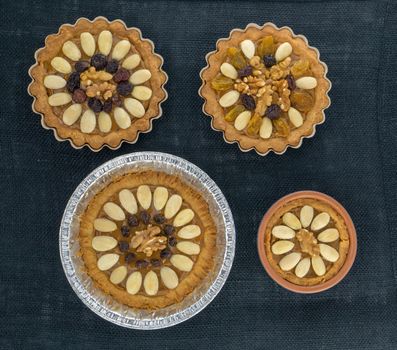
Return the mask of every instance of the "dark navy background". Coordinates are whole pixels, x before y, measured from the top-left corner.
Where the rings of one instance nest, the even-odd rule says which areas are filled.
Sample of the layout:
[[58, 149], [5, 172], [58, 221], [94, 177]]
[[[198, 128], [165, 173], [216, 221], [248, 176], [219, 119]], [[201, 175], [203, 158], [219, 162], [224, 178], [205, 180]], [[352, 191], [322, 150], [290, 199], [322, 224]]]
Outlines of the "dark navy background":
[[[149, 349], [397, 349], [396, 243], [397, 239], [397, 116], [396, 79], [397, 7], [394, 1], [351, 1], [211, 2], [98, 0], [70, 1], [3, 1], [0, 16], [0, 88], [1, 93], [0, 124], [0, 226], [0, 349], [86, 349], [90, 348]], [[60, 263], [58, 248], [58, 229], [63, 211], [69, 197], [81, 180], [94, 168], [116, 156], [130, 152], [147, 150], [168, 152], [185, 158], [201, 167], [216, 181], [228, 200], [235, 218], [237, 233], [236, 257], [229, 279], [221, 292], [211, 305], [191, 320], [170, 329], [147, 332], [128, 330], [102, 320], [81, 303], [67, 282]], [[155, 122], [152, 133], [142, 135], [136, 145], [125, 144], [117, 151], [104, 150], [96, 154], [87, 149], [75, 150], [67, 143], [57, 142], [51, 132], [41, 128], [40, 117], [31, 111], [32, 98], [25, 92], [29, 81], [28, 73], [36, 49], [43, 46], [45, 35], [56, 32], [62, 23], [71, 22], [82, 16], [92, 18], [102, 14], [111, 19], [122, 18], [128, 25], [140, 27], [144, 35], [155, 42], [157, 52], [164, 57], [169, 80], [167, 87], [169, 98], [164, 105], [164, 116]], [[311, 45], [316, 46], [329, 67], [329, 77], [333, 84], [326, 123], [320, 126], [314, 138], [306, 140], [299, 150], [290, 149], [283, 156], [269, 155], [263, 158], [253, 152], [243, 153], [234, 145], [225, 144], [221, 134], [210, 129], [210, 119], [201, 112], [202, 101], [197, 92], [200, 85], [199, 71], [205, 64], [204, 54], [214, 49], [216, 40], [227, 36], [230, 30], [254, 22], [261, 24], [267, 21], [291, 26], [296, 33], [306, 35]], [[267, 276], [259, 262], [256, 249], [256, 231], [262, 215], [272, 203], [285, 194], [306, 189], [322, 191], [336, 198], [348, 209], [356, 225], [358, 238], [357, 259], [349, 275], [335, 288], [317, 295], [298, 295], [282, 289]]]

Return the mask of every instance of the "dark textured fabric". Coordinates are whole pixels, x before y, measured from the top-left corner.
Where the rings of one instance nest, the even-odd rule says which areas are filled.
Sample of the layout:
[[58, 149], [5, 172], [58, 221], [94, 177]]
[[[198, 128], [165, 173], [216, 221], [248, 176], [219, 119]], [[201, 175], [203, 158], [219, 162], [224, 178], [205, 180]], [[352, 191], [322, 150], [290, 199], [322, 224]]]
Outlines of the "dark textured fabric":
[[[397, 296], [396, 292], [397, 246], [397, 156], [397, 116], [396, 79], [397, 7], [394, 2], [377, 1], [221, 2], [100, 1], [88, 0], [72, 1], [2, 1], [0, 19], [1, 90], [0, 237], [0, 349], [88, 349], [92, 348], [185, 349], [397, 349]], [[88, 310], [78, 299], [67, 282], [60, 263], [58, 248], [58, 228], [66, 202], [77, 185], [92, 169], [115, 156], [130, 152], [147, 150], [164, 151], [186, 158], [205, 170], [217, 183], [227, 197], [235, 218], [237, 233], [236, 257], [228, 282], [212, 304], [191, 320], [170, 329], [148, 332], [129, 330], [112, 325]], [[42, 46], [46, 35], [57, 31], [60, 24], [73, 21], [82, 16], [92, 18], [98, 15], [123, 19], [128, 25], [140, 27], [144, 35], [155, 42], [157, 52], [164, 56], [165, 68], [170, 78], [167, 87], [170, 97], [164, 105], [164, 116], [155, 122], [152, 133], [142, 135], [136, 145], [125, 144], [117, 151], [104, 150], [97, 154], [85, 149], [76, 151], [67, 143], [60, 143], [40, 125], [40, 118], [31, 111], [31, 100], [26, 91], [29, 80], [27, 72], [36, 49]], [[205, 64], [204, 55], [215, 48], [216, 39], [227, 36], [230, 30], [254, 22], [261, 24], [267, 21], [291, 26], [296, 33], [302, 33], [320, 50], [322, 59], [329, 65], [329, 77], [333, 84], [330, 94], [332, 101], [325, 124], [319, 127], [314, 139], [305, 140], [300, 149], [287, 151], [283, 156], [270, 155], [261, 157], [252, 152], [242, 154], [235, 145], [226, 145], [221, 135], [210, 128], [210, 120], [201, 113], [202, 101], [197, 93], [200, 84], [199, 71]], [[317, 295], [298, 295], [282, 289], [267, 276], [260, 264], [256, 249], [256, 231], [262, 215], [275, 200], [288, 193], [305, 189], [319, 190], [333, 196], [346, 206], [356, 225], [358, 237], [357, 259], [349, 275], [335, 288]]]

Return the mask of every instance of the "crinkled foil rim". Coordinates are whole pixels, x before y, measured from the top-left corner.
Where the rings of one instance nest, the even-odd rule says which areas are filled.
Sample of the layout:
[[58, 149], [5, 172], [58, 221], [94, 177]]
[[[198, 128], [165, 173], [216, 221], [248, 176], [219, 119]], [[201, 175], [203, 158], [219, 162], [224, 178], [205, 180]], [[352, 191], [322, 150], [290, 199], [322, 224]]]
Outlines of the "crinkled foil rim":
[[[62, 265], [68, 280], [73, 289], [82, 302], [91, 310], [103, 318], [117, 325], [129, 328], [147, 330], [169, 327], [187, 320], [202, 310], [212, 301], [222, 288], [230, 272], [234, 258], [236, 234], [232, 214], [228, 204], [220, 189], [208, 175], [195, 165], [177, 156], [158, 152], [137, 152], [115, 158], [105, 163], [90, 173], [78, 186], [67, 203], [61, 222], [59, 234], [59, 246]], [[177, 175], [202, 194], [208, 203], [211, 214], [217, 226], [217, 250], [214, 269], [198, 287], [180, 303], [156, 311], [136, 310], [119, 303], [96, 287], [91, 279], [86, 273], [84, 263], [79, 254], [79, 217], [84, 211], [87, 204], [94, 195], [108, 184], [114, 177], [127, 172], [151, 169]]]

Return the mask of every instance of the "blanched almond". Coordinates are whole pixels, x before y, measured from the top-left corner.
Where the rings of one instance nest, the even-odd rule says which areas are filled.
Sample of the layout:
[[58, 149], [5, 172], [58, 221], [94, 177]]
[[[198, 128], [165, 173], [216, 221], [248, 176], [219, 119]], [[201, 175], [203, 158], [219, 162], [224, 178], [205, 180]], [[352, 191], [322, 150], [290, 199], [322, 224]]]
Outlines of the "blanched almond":
[[177, 242], [176, 248], [183, 253], [190, 255], [196, 255], [200, 253], [200, 247], [198, 244], [191, 242], [187, 241]]
[[76, 44], [71, 41], [67, 41], [63, 44], [62, 49], [62, 51], [66, 57], [67, 57], [73, 61], [77, 61], [80, 60], [81, 56], [81, 53], [79, 49]]
[[149, 88], [145, 86], [135, 86], [132, 91], [131, 95], [135, 98], [141, 101], [145, 101], [150, 99], [152, 95], [152, 90]]
[[320, 233], [317, 237], [317, 238], [320, 242], [327, 243], [328, 243], [336, 241], [339, 237], [339, 231], [335, 228], [329, 228]]
[[146, 69], [141, 69], [136, 71], [130, 76], [129, 80], [132, 85], [138, 85], [142, 84], [147, 81], [151, 78], [151, 74], [150, 70]]
[[288, 111], [288, 115], [289, 119], [294, 126], [296, 127], [300, 127], [303, 123], [303, 118], [300, 112], [296, 109], [292, 107], [290, 107], [290, 109]]
[[302, 207], [300, 213], [300, 220], [303, 227], [305, 228], [309, 227], [309, 226], [312, 221], [314, 214], [314, 210], [311, 206], [307, 205], [306, 205]]
[[270, 138], [273, 128], [272, 122], [268, 117], [264, 117], [262, 120], [262, 123], [259, 132], [260, 137], [264, 139], [266, 139]]
[[174, 270], [166, 266], [163, 266], [160, 271], [160, 275], [164, 285], [169, 289], [173, 289], [177, 287], [179, 283], [179, 280], [177, 275]]
[[249, 39], [242, 41], [240, 44], [241, 49], [244, 55], [249, 59], [251, 59], [255, 54], [255, 44], [250, 40]]
[[191, 270], [193, 266], [193, 261], [189, 258], [186, 256], [178, 254], [175, 254], [171, 256], [170, 260], [171, 264], [181, 271], [186, 272], [192, 271]]
[[112, 202], [107, 202], [103, 207], [104, 212], [112, 219], [117, 221], [121, 221], [125, 219], [125, 214], [121, 207], [116, 204]]
[[303, 278], [308, 272], [310, 268], [311, 262], [310, 263], [310, 258], [307, 257], [307, 258], [302, 259], [298, 264], [295, 269], [295, 275], [300, 278]]
[[158, 291], [159, 285], [159, 283], [158, 278], [156, 273], [152, 271], [149, 271], [146, 275], [144, 281], [144, 287], [146, 294], [148, 294], [150, 296], [156, 295]]
[[120, 107], [116, 107], [114, 110], [114, 118], [118, 126], [122, 129], [126, 129], [130, 127], [131, 125], [131, 119], [129, 115], [124, 109]]
[[295, 252], [293, 252], [285, 256], [279, 261], [279, 265], [282, 270], [285, 271], [289, 271], [295, 267], [297, 265], [301, 258], [301, 253]]
[[126, 289], [129, 294], [134, 295], [139, 292], [140, 289], [142, 284], [142, 275], [139, 271], [135, 271], [129, 276], [126, 282]]
[[94, 220], [94, 227], [97, 231], [104, 232], [112, 232], [116, 230], [117, 229], [117, 225], [112, 221], [105, 218], [98, 218]]
[[54, 57], [51, 61], [51, 66], [60, 73], [67, 74], [71, 73], [72, 69], [72, 68], [68, 61], [61, 57]]
[[304, 77], [297, 79], [295, 82], [297, 87], [301, 89], [312, 89], [316, 87], [317, 86], [317, 82], [316, 78], [312, 77]]
[[292, 53], [292, 47], [290, 43], [286, 42], [285, 42], [279, 46], [276, 51], [275, 56], [276, 61], [279, 62], [283, 60], [287, 57]]
[[122, 67], [126, 69], [131, 70], [137, 67], [139, 64], [141, 60], [139, 55], [137, 54], [132, 54], [125, 59], [122, 64]]
[[98, 37], [98, 45], [99, 51], [103, 54], [107, 56], [110, 52], [112, 47], [113, 37], [111, 32], [107, 30], [105, 30], [101, 32]]
[[249, 111], [242, 111], [237, 117], [234, 123], [234, 127], [239, 131], [245, 129], [249, 122], [251, 118], [251, 112]]
[[335, 262], [339, 259], [339, 255], [338, 251], [334, 248], [326, 244], [321, 243], [319, 244], [320, 252], [321, 256], [326, 260], [331, 262]]
[[97, 264], [99, 270], [104, 271], [108, 270], [111, 268], [117, 263], [119, 259], [119, 255], [114, 253], [110, 253], [102, 256], [98, 259]]
[[271, 248], [272, 252], [276, 255], [279, 255], [284, 254], [290, 251], [294, 248], [294, 243], [290, 241], [285, 240], [281, 240], [274, 243]]
[[71, 102], [72, 98], [70, 94], [68, 93], [62, 92], [58, 92], [60, 93], [56, 93], [48, 97], [48, 102], [50, 106], [59, 106], [67, 104], [70, 102]]
[[300, 220], [293, 214], [289, 212], [288, 212], [284, 214], [282, 219], [284, 224], [288, 226], [292, 229], [294, 230], [298, 230], [302, 228]]
[[149, 209], [149, 208], [151, 205], [152, 198], [152, 194], [150, 189], [149, 186], [145, 185], [142, 185], [138, 187], [137, 192], [137, 197], [138, 201], [143, 209]]
[[62, 119], [65, 124], [69, 126], [73, 125], [78, 119], [80, 116], [82, 112], [82, 106], [79, 104], [72, 104], [65, 110], [63, 114]]
[[138, 210], [138, 206], [135, 197], [131, 191], [127, 189], [124, 189], [119, 192], [119, 200], [121, 204], [126, 211], [131, 214], [136, 214]]
[[153, 195], [153, 200], [154, 208], [159, 211], [162, 210], [167, 202], [168, 198], [168, 190], [164, 187], [160, 186], [156, 188]]
[[102, 110], [99, 114], [98, 119], [98, 126], [100, 131], [106, 133], [110, 132], [112, 126], [112, 122], [111, 118], [109, 114], [103, 111]]
[[81, 46], [86, 55], [90, 56], [90, 57], [94, 55], [96, 46], [95, 40], [91, 33], [87, 32], [83, 32], [80, 36], [80, 40]]
[[239, 92], [235, 90], [230, 90], [232, 91], [227, 92], [219, 99], [219, 103], [222, 107], [226, 108], [231, 106], [237, 102], [240, 96]]
[[323, 228], [328, 224], [330, 220], [330, 216], [328, 213], [324, 212], [323, 212], [319, 214], [313, 219], [311, 226], [311, 230], [317, 231]]
[[60, 76], [54, 75], [47, 75], [44, 79], [44, 86], [49, 89], [60, 89], [66, 86], [66, 80]]
[[190, 222], [193, 218], [195, 214], [194, 213], [191, 209], [185, 209], [181, 211], [180, 211], [175, 218], [173, 224], [175, 227], [179, 227], [184, 225]]
[[118, 284], [120, 283], [126, 278], [127, 274], [127, 267], [125, 266], [120, 266], [113, 270], [110, 276], [110, 281], [114, 284]]
[[110, 236], [95, 236], [92, 240], [92, 246], [96, 251], [101, 252], [107, 251], [112, 249], [116, 247], [118, 243], [116, 239]]
[[237, 79], [238, 75], [238, 73], [236, 69], [229, 63], [226, 62], [222, 64], [220, 68], [222, 74], [227, 77], [233, 79]]
[[311, 258], [311, 260], [313, 269], [317, 276], [321, 276], [325, 274], [326, 270], [326, 268], [324, 262], [320, 256], [315, 256]]
[[124, 58], [130, 50], [131, 46], [130, 42], [127, 40], [121, 40], [115, 45], [112, 54], [112, 58], [118, 60], [120, 60]]
[[290, 227], [282, 225], [277, 225], [279, 226], [274, 226], [272, 230], [272, 235], [280, 239], [291, 239], [295, 237], [295, 231], [290, 228]]
[[128, 112], [134, 117], [139, 118], [143, 117], [145, 113], [145, 109], [142, 103], [136, 99], [132, 98], [125, 98], [124, 101], [124, 105]]
[[169, 198], [165, 207], [164, 214], [165, 218], [168, 219], [172, 218], [180, 209], [182, 204], [182, 197], [176, 194], [174, 194]]
[[94, 131], [96, 124], [96, 116], [95, 114], [91, 109], [87, 109], [83, 114], [80, 121], [80, 129], [83, 133], [87, 133], [88, 134]]
[[185, 226], [179, 230], [177, 236], [183, 239], [192, 239], [199, 236], [201, 234], [201, 230], [199, 226], [197, 225], [189, 225]]

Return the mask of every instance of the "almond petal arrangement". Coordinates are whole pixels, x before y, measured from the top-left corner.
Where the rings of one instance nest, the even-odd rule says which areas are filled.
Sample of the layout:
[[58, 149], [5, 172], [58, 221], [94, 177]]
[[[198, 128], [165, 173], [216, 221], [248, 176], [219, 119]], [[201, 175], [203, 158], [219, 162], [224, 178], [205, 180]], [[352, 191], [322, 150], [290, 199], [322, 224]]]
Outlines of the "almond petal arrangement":
[[53, 129], [57, 140], [69, 140], [76, 149], [87, 145], [96, 152], [105, 146], [115, 149], [124, 141], [131, 143], [136, 142], [140, 132], [149, 132], [152, 127], [152, 120], [161, 116], [161, 103], [168, 97], [163, 85], [167, 82], [167, 74], [162, 70], [163, 58], [154, 53], [154, 45], [149, 39], [143, 39], [138, 28], [128, 28], [120, 19], [110, 22], [105, 18], [99, 17], [91, 21], [81, 18], [73, 25], [66, 24], [61, 26], [58, 33], [46, 37], [46, 46], [36, 52], [36, 64], [32, 66], [29, 72], [32, 78], [32, 82], [29, 87], [29, 92], [35, 99], [33, 105], [34, 111], [41, 114], [43, 127]]
[[271, 151], [281, 155], [289, 146], [296, 148], [300, 146], [303, 138], [314, 136], [316, 126], [324, 121], [324, 111], [330, 104], [328, 93], [332, 83], [326, 78], [327, 66], [319, 58], [318, 50], [309, 46], [305, 37], [294, 34], [289, 27], [278, 28], [270, 22], [261, 27], [250, 23], [245, 30], [236, 29], [232, 31], [227, 39], [220, 39], [217, 43], [217, 50], [208, 54], [206, 58], [208, 65], [201, 71], [202, 85], [199, 92], [204, 99], [203, 112], [212, 117], [212, 127], [224, 133], [225, 141], [230, 143], [237, 142], [242, 152], [254, 149], [259, 154], [264, 155]]

